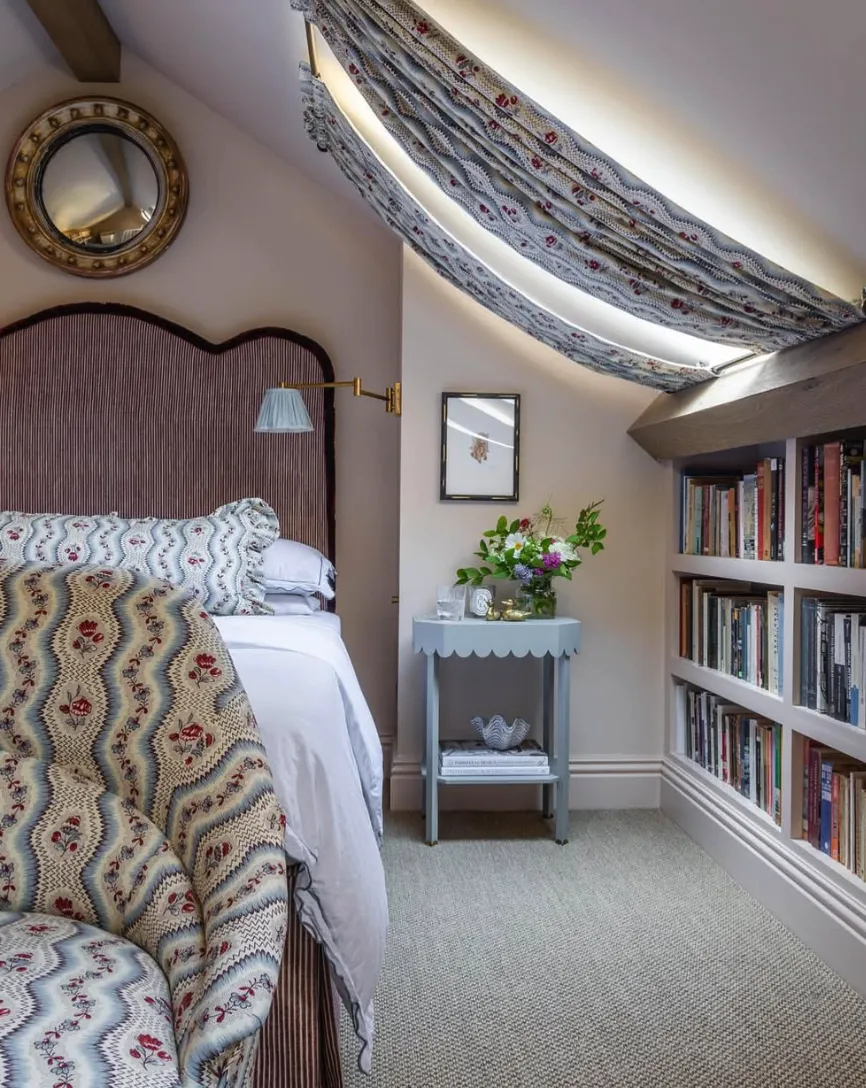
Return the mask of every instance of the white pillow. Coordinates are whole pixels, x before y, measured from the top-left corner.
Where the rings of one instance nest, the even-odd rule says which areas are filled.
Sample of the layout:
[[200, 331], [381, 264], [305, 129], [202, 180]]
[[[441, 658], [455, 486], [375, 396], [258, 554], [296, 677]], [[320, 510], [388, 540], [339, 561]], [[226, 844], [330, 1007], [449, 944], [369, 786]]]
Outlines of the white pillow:
[[293, 615], [309, 615], [314, 614], [322, 608], [318, 597], [293, 594], [279, 593], [275, 594], [265, 594], [264, 603], [270, 608], [273, 614], [278, 616]]
[[283, 594], [307, 596], [318, 593], [328, 600], [334, 597], [333, 583], [336, 573], [329, 559], [315, 548], [296, 541], [279, 538], [264, 550], [261, 572], [266, 595]]

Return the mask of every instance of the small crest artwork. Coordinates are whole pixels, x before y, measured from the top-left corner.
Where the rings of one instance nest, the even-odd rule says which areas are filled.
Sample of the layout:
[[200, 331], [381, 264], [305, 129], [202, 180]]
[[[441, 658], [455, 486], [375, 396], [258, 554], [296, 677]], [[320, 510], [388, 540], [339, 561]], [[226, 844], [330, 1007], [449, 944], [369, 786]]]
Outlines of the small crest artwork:
[[479, 463], [486, 461], [488, 457], [489, 447], [489, 434], [485, 432], [481, 432], [473, 438], [470, 449], [470, 456]]
[[442, 394], [442, 417], [440, 499], [445, 500], [514, 502], [518, 500], [520, 421], [520, 394], [461, 393], [450, 392]]

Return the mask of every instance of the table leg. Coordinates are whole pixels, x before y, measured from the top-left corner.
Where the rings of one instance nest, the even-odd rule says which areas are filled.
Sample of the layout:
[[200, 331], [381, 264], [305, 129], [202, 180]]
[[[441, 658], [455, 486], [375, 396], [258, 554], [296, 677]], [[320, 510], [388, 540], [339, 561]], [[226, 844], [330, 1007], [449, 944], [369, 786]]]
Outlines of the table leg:
[[571, 665], [569, 656], [561, 656], [556, 661], [557, 684], [556, 733], [556, 771], [558, 778], [556, 786], [556, 804], [555, 839], [558, 844], [565, 844], [568, 840], [569, 814], [569, 793], [570, 777], [569, 770], [570, 748], [570, 697]]
[[426, 656], [426, 777], [424, 785], [425, 797], [426, 841], [428, 845], [435, 845], [438, 840], [438, 788], [439, 734], [439, 657], [435, 653]]
[[[553, 742], [553, 711], [555, 694], [554, 685], [554, 657], [548, 653], [542, 659], [542, 684], [543, 746], [548, 755], [551, 770], [556, 766], [555, 762]], [[542, 789], [542, 810], [544, 818], [551, 818], [553, 814], [553, 784], [545, 783]]]

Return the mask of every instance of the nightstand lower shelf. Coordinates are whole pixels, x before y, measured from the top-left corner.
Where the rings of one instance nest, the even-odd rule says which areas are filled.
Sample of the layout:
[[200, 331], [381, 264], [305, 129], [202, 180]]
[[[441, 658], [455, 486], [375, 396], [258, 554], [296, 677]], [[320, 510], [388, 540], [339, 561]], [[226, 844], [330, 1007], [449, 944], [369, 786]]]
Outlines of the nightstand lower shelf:
[[[464, 785], [468, 786], [535, 785], [542, 787], [542, 811], [545, 816], [554, 817], [554, 839], [559, 844], [567, 843], [569, 814], [569, 756], [571, 656], [580, 649], [580, 622], [569, 618], [560, 617], [548, 620], [528, 620], [521, 623], [491, 623], [483, 620], [437, 621], [416, 618], [413, 623], [413, 648], [426, 657], [425, 757], [423, 775], [423, 789], [426, 842], [433, 846], [438, 840], [438, 790], [440, 786]], [[440, 772], [439, 687], [439, 660], [454, 654], [462, 658], [474, 656], [485, 657], [492, 653], [499, 658], [533, 656], [540, 660], [542, 667], [542, 746], [548, 757], [549, 774], [514, 774], [507, 776], [477, 774], [450, 776]], [[436, 768], [437, 773], [427, 773], [427, 768]]]
[[[439, 773], [437, 777], [437, 783], [448, 785], [511, 785], [518, 784], [541, 785], [554, 783], [558, 781], [558, 776], [553, 773], [542, 775], [526, 775], [514, 774], [505, 776], [495, 775], [450, 776]], [[422, 776], [426, 778], [426, 768], [422, 768]]]

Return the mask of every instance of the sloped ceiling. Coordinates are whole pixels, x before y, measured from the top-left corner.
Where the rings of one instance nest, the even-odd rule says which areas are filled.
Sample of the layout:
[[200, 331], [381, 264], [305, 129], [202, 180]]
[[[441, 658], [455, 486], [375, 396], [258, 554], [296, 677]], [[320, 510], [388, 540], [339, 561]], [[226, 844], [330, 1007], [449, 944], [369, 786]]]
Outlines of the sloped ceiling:
[[[866, 94], [866, 5], [860, 0], [826, 0], [814, 5], [791, 5], [789, 0], [728, 0], [722, 5], [685, 0], [537, 0], [529, 9], [523, 0], [421, 0], [426, 10], [486, 61], [634, 172], [698, 215], [767, 256], [844, 297], [853, 298], [866, 281], [866, 216], [862, 212], [866, 152], [863, 117]], [[337, 194], [364, 206], [329, 157], [319, 153], [303, 131], [297, 69], [306, 52], [302, 18], [281, 0], [102, 0], [103, 8], [124, 45], [216, 111]], [[23, 0], [0, 0], [0, 88], [9, 84], [56, 55]]]

